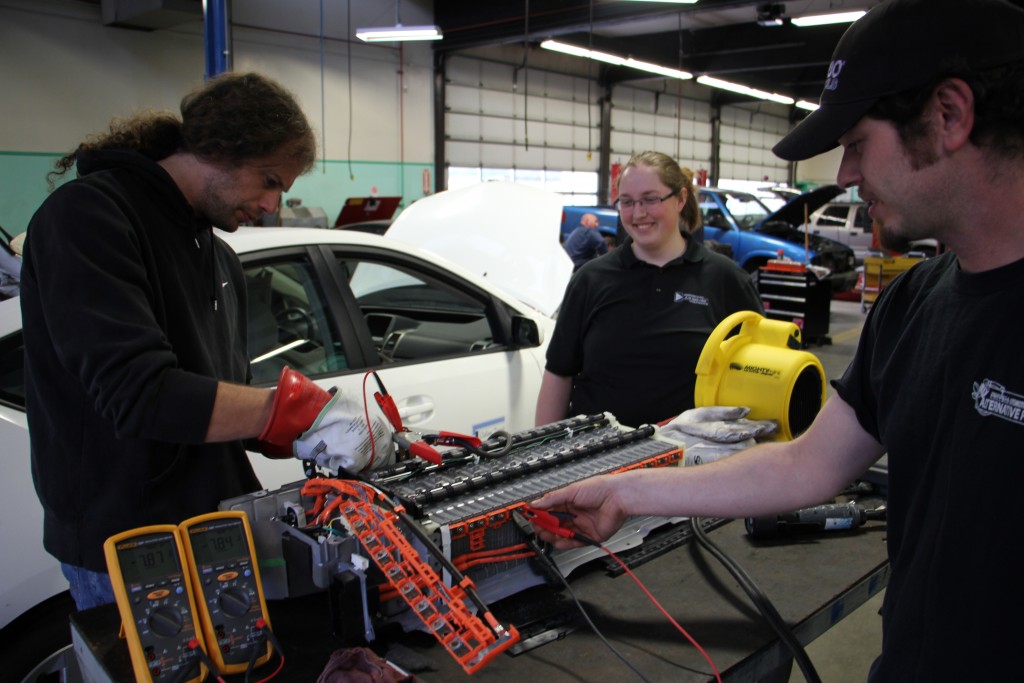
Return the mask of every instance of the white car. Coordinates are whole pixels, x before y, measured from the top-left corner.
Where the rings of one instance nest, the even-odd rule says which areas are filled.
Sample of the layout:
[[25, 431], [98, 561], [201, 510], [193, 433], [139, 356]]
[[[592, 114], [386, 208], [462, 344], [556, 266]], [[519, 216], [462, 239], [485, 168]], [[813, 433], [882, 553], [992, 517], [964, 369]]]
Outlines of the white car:
[[[868, 214], [868, 205], [863, 202], [830, 202], [810, 214], [807, 230], [813, 235], [818, 235], [838, 241], [852, 248], [859, 264], [867, 255], [881, 255], [880, 249], [874, 239], [872, 222]], [[937, 251], [937, 242], [933, 239], [924, 239], [911, 242], [911, 251], [920, 252], [926, 256], [935, 256]]]
[[[352, 231], [299, 228], [246, 228], [223, 236], [241, 258], [248, 281], [250, 354], [256, 384], [272, 386], [285, 364], [313, 378], [318, 384], [361, 397], [367, 370], [374, 369], [396, 400], [404, 424], [415, 430], [444, 430], [484, 436], [498, 429], [514, 431], [531, 427], [555, 312], [573, 267], [557, 240], [562, 200], [556, 195], [507, 183], [428, 196], [405, 210], [385, 237]], [[73, 608], [58, 563], [42, 548], [42, 511], [32, 484], [23, 390], [23, 354], [19, 300], [0, 301], [0, 440], [3, 462], [0, 490], [9, 512], [0, 522], [0, 642], [4, 642], [0, 662], [4, 680], [21, 680], [33, 668], [49, 667], [48, 658], [69, 641], [67, 615]], [[263, 485], [272, 489], [303, 477], [300, 462], [250, 455]], [[442, 252], [470, 267], [459, 265], [435, 253]], [[367, 396], [377, 387], [369, 381]]]

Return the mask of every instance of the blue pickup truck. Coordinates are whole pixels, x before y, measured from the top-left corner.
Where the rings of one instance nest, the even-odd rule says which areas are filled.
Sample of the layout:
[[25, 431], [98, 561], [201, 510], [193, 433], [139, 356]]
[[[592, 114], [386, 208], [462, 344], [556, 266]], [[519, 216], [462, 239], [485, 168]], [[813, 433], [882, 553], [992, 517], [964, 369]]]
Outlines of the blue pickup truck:
[[[842, 191], [835, 186], [825, 186], [794, 198], [774, 213], [753, 194], [741, 191], [707, 187], [698, 188], [698, 193], [704, 224], [699, 237], [716, 243], [748, 272], [754, 273], [770, 259], [782, 257], [802, 263], [809, 259], [809, 264], [827, 268], [833, 293], [849, 291], [855, 286], [857, 276], [854, 253], [849, 247], [834, 240], [814, 235], [805, 238], [805, 232], [800, 229], [805, 211], [810, 214]], [[618, 225], [618, 212], [612, 207], [565, 206], [563, 210], [561, 232], [563, 241], [578, 225], [582, 214], [589, 212], [597, 215], [602, 233], [615, 235]]]
[[837, 241], [816, 235], [808, 235], [801, 227], [804, 223], [804, 218], [842, 192], [837, 186], [828, 185], [800, 195], [773, 212], [751, 193], [710, 187], [699, 188], [698, 193], [704, 222], [703, 233], [705, 241], [713, 240], [731, 249], [733, 259], [747, 271], [755, 274], [770, 259], [783, 257], [798, 262], [827, 268], [832, 291], [836, 293], [849, 291], [855, 286], [857, 277], [855, 255], [851, 248]]

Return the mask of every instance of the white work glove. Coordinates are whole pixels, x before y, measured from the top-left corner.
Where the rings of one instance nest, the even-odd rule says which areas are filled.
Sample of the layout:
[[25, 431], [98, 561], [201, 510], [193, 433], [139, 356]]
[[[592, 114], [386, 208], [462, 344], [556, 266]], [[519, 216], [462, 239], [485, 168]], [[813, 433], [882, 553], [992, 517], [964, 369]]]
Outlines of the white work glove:
[[772, 420], [750, 420], [745, 417], [751, 410], [744, 406], [706, 406], [687, 410], [662, 427], [663, 432], [677, 432], [720, 443], [737, 443], [773, 434], [778, 430], [778, 424]]
[[371, 409], [369, 413], [373, 436], [371, 449], [371, 429], [368, 425], [364, 409], [353, 400], [338, 393], [331, 398], [321, 411], [312, 425], [294, 441], [295, 456], [300, 459], [314, 461], [320, 467], [336, 473], [342, 468], [352, 472], [387, 467], [395, 462], [395, 449], [393, 445], [393, 428], [376, 409]]
[[684, 465], [707, 463], [754, 445], [757, 438], [774, 434], [778, 429], [778, 424], [772, 420], [750, 420], [745, 417], [751, 410], [746, 406], [706, 406], [687, 410], [657, 430], [658, 436], [684, 444]]

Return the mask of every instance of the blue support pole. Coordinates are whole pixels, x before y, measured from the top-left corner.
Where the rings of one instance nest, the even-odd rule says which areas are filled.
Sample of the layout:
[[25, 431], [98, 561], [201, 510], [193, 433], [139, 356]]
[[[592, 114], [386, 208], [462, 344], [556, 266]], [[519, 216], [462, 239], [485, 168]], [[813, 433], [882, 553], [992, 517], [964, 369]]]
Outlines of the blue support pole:
[[203, 0], [206, 65], [205, 79], [208, 79], [218, 74], [232, 69], [230, 31], [230, 22], [228, 8], [229, 0]]

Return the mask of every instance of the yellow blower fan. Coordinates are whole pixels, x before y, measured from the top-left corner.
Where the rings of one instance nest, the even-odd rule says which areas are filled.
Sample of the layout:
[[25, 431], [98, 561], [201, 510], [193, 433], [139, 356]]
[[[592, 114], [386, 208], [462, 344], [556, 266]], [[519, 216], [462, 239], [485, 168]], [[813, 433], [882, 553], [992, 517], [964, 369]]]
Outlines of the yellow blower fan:
[[[709, 337], [696, 366], [695, 406], [746, 406], [750, 408], [748, 418], [756, 420], [774, 419], [780, 425], [775, 439], [790, 440], [807, 429], [822, 406], [826, 397], [825, 374], [818, 357], [801, 349], [800, 329], [796, 324], [768, 319], [753, 311], [740, 311], [729, 316], [719, 324]], [[730, 336], [731, 332], [738, 327], [740, 331]]]

